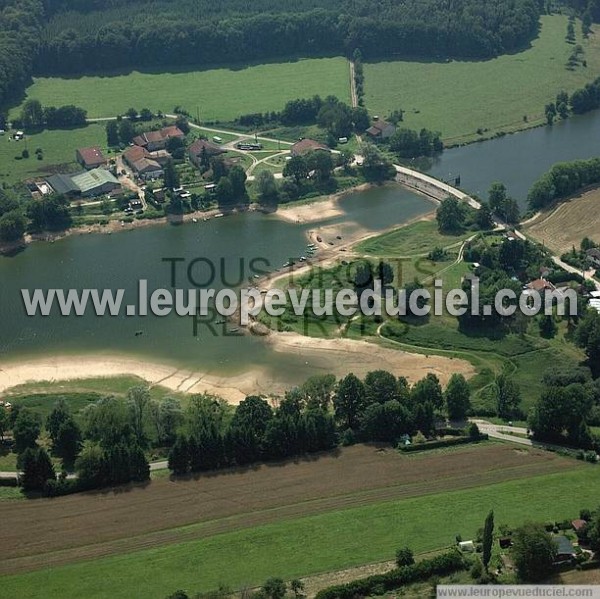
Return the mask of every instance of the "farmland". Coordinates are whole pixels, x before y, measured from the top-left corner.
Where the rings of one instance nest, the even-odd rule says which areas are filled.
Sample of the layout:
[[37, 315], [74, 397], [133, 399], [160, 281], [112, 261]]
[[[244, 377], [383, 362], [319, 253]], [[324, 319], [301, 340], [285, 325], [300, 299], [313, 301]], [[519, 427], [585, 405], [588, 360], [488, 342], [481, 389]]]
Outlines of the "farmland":
[[[122, 113], [132, 106], [138, 109], [147, 107], [154, 111], [172, 112], [177, 104], [195, 116], [199, 113], [201, 122], [228, 121], [242, 114], [280, 110], [287, 100], [319, 94], [324, 97], [331, 94], [346, 102], [350, 101], [348, 62], [342, 57], [300, 60], [291, 62], [221, 68], [201, 71], [174, 69], [166, 71], [125, 72], [98, 76], [85, 76], [69, 78], [37, 78], [27, 90], [27, 98], [39, 99], [44, 105], [62, 105], [67, 97], [71, 103], [86, 109], [89, 117], [111, 116]], [[19, 112], [17, 108], [12, 111], [13, 116]]]
[[432, 455], [400, 456], [395, 451], [359, 446], [313, 460], [205, 476], [189, 481], [156, 480], [144, 490], [135, 488], [127, 492], [78, 495], [49, 501], [3, 503], [5, 551], [15, 557], [2, 563], [2, 573], [20, 573], [1, 578], [7, 596], [43, 597], [129, 597], [133, 594], [159, 598], [176, 588], [208, 590], [226, 582], [229, 586], [255, 585], [273, 574], [287, 579], [390, 558], [398, 545], [409, 542], [418, 553], [453, 543], [454, 534], [473, 535], [491, 506], [500, 522], [517, 523], [537, 516], [543, 509], [545, 519], [565, 518], [594, 503], [600, 489], [590, 476], [590, 466], [536, 450], [516, 450], [510, 445], [491, 443]]
[[594, 189], [573, 198], [566, 202], [562, 203], [552, 211], [544, 213], [527, 227], [527, 233], [559, 255], [569, 251], [574, 246], [578, 248], [582, 239], [588, 237], [596, 241], [600, 241], [600, 219], [598, 215], [598, 208], [600, 204], [600, 189]]
[[[511, 131], [544, 121], [544, 105], [553, 100], [557, 92], [562, 90], [573, 91], [596, 77], [600, 67], [600, 33], [592, 34], [588, 40], [577, 39], [584, 49], [587, 68], [580, 65], [573, 70], [567, 70], [565, 64], [574, 47], [564, 40], [568, 19], [564, 16], [542, 16], [540, 36], [532, 42], [531, 48], [519, 53], [501, 56], [492, 60], [475, 62], [463, 61], [438, 62], [430, 61], [390, 61], [365, 64], [365, 81], [366, 104], [371, 113], [384, 116], [399, 108], [405, 111], [404, 124], [412, 129], [426, 128], [440, 131], [447, 142], [456, 143], [477, 139], [477, 130], [481, 127], [487, 137], [499, 130]], [[580, 27], [576, 24], [577, 35], [581, 38]]]

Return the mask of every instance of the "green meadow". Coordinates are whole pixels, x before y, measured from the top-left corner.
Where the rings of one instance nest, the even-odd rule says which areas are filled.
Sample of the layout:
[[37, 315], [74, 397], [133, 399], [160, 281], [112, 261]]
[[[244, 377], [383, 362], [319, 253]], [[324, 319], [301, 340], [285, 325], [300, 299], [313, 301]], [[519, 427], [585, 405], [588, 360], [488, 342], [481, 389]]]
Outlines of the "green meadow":
[[405, 110], [404, 125], [414, 129], [426, 128], [440, 131], [447, 142], [454, 143], [473, 140], [478, 137], [477, 130], [482, 129], [486, 138], [498, 130], [509, 131], [544, 122], [544, 104], [554, 100], [556, 93], [562, 90], [571, 91], [596, 78], [600, 70], [600, 32], [592, 34], [587, 41], [582, 39], [580, 23], [576, 23], [577, 43], [582, 45], [587, 67], [580, 64], [573, 70], [568, 70], [565, 65], [574, 47], [565, 41], [567, 16], [542, 16], [540, 34], [525, 51], [485, 61], [457, 61], [444, 62], [399, 60], [365, 64], [365, 83], [366, 105], [371, 113], [384, 116], [397, 109]]
[[576, 517], [580, 509], [596, 507], [600, 490], [600, 472], [597, 467], [573, 461], [572, 471], [457, 491], [451, 491], [289, 520], [215, 536], [204, 539], [61, 567], [1, 578], [3, 596], [24, 599], [91, 599], [144, 597], [148, 599], [161, 599], [178, 588], [194, 592], [210, 591], [223, 583], [234, 589], [257, 585], [273, 575], [288, 579], [391, 559], [399, 546], [409, 545], [417, 554], [453, 544], [457, 533], [466, 539], [473, 537], [489, 511], [493, 508], [497, 524], [517, 525], [529, 520], [561, 520]]
[[[12, 141], [8, 135], [0, 136], [0, 182], [14, 183], [27, 178], [33, 178], [55, 172], [73, 172], [81, 169], [75, 160], [75, 148], [97, 145], [103, 147], [106, 152], [106, 136], [104, 124], [96, 123], [81, 128], [62, 130], [47, 130], [27, 136], [25, 140], [19, 141]], [[36, 152], [37, 148], [42, 150], [42, 160], [38, 159]], [[23, 149], [30, 153], [28, 158], [22, 158]]]
[[[305, 59], [288, 62], [194, 71], [177, 69], [157, 71], [133, 72], [65, 78], [36, 78], [27, 91], [27, 98], [39, 99], [45, 105], [60, 105], [71, 103], [87, 109], [89, 118], [111, 116], [122, 113], [131, 107], [171, 113], [176, 105], [186, 109], [195, 117], [199, 114], [201, 122], [232, 120], [240, 114], [281, 110], [286, 101], [296, 98], [310, 97], [316, 94], [324, 96], [332, 94], [345, 101], [350, 102], [349, 73], [348, 61], [341, 57], [333, 58]], [[20, 111], [16, 108], [11, 113], [13, 117]]]

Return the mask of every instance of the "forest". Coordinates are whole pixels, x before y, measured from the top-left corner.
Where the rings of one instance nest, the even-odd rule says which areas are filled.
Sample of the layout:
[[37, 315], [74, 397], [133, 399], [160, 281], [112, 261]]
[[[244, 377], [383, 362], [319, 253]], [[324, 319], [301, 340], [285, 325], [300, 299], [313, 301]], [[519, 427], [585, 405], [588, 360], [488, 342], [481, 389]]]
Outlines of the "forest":
[[334, 5], [323, 0], [301, 0], [295, 4], [261, 0], [250, 4], [241, 0], [213, 3], [203, 0], [113, 2], [45, 0], [49, 19], [42, 36], [42, 45], [36, 64], [38, 72], [46, 74], [167, 65], [194, 65], [272, 59], [297, 55], [350, 54], [359, 46], [366, 58], [402, 55], [444, 58], [453, 56], [487, 58], [525, 46], [537, 32], [542, 3], [538, 0], [458, 0], [450, 4], [432, 0], [406, 0], [402, 2], [363, 0], [356, 2], [344, 0]]

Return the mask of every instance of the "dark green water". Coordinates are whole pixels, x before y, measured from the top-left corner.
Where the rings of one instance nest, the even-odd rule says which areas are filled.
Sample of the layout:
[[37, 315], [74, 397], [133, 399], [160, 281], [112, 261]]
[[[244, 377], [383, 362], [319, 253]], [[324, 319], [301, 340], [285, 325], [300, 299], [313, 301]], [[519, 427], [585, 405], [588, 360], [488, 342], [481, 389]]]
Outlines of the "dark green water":
[[[150, 290], [171, 287], [171, 267], [163, 258], [182, 258], [186, 261], [177, 267], [176, 288], [194, 288], [194, 283], [213, 288], [236, 287], [258, 270], [280, 268], [289, 258], [303, 255], [306, 247], [306, 227], [255, 213], [249, 213], [193, 224], [151, 227], [109, 235], [74, 236], [52, 243], [34, 243], [17, 256], [0, 258], [0, 302], [3, 314], [0, 324], [0, 359], [49, 354], [108, 353], [124, 353], [146, 356], [209, 372], [224, 373], [240, 372], [254, 366], [267, 367], [294, 380], [300, 380], [315, 371], [305, 357], [275, 353], [259, 339], [248, 336], [224, 336], [222, 326], [217, 336], [201, 325], [198, 338], [194, 336], [192, 318], [173, 315], [162, 317], [97, 317], [93, 315], [62, 317], [56, 312], [48, 317], [27, 317], [22, 303], [20, 289], [76, 288], [125, 289], [125, 303], [134, 303], [137, 297], [138, 279], [146, 279]], [[407, 220], [431, 210], [431, 202], [393, 185], [346, 197], [341, 203], [343, 214], [323, 224], [365, 222], [369, 228], [380, 230]], [[187, 267], [196, 258], [209, 259], [215, 266], [215, 280], [207, 281], [211, 270], [202, 262], [191, 268], [192, 282], [187, 277]], [[252, 259], [263, 261], [252, 266]], [[135, 337], [136, 331], [143, 331], [143, 335]]]
[[537, 178], [557, 162], [600, 156], [600, 110], [585, 115], [571, 118], [562, 122], [520, 133], [445, 151], [435, 161], [429, 172], [436, 177], [447, 180], [460, 175], [462, 188], [483, 198], [487, 198], [487, 192], [492, 182], [501, 180], [507, 187], [510, 194], [518, 200], [521, 207], [525, 207], [528, 190]]

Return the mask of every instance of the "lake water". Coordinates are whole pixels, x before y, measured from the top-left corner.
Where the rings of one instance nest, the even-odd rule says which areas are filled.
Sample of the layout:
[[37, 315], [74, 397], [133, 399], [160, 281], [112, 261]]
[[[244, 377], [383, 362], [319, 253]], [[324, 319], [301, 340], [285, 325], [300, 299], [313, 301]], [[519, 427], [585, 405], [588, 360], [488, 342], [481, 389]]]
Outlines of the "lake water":
[[[257, 213], [247, 213], [209, 221], [175, 226], [155, 226], [109, 235], [77, 235], [52, 243], [34, 243], [17, 256], [0, 258], [0, 304], [4, 313], [0, 323], [0, 360], [54, 353], [125, 353], [146, 356], [209, 372], [222, 374], [240, 372], [256, 366], [294, 374], [294, 379], [301, 380], [310, 374], [305, 367], [305, 359], [274, 352], [258, 338], [247, 336], [226, 336], [220, 326], [218, 335], [211, 334], [206, 327], [200, 326], [198, 336], [193, 336], [193, 318], [173, 315], [165, 317], [97, 317], [93, 315], [66, 318], [54, 313], [47, 317], [26, 317], [19, 289], [77, 288], [125, 289], [125, 303], [134, 303], [137, 297], [138, 279], [146, 279], [150, 290], [171, 287], [171, 263], [163, 260], [173, 258], [185, 260], [177, 265], [175, 287], [187, 289], [196, 285], [218, 289], [237, 286], [257, 272], [279, 268], [291, 257], [298, 257], [306, 252], [306, 227]], [[318, 224], [339, 224], [352, 229], [352, 223], [363, 222], [369, 229], [382, 230], [432, 210], [431, 202], [396, 185], [391, 185], [365, 192], [351, 194], [340, 202], [342, 214]], [[215, 279], [210, 281], [211, 271], [205, 260], [215, 265]]]
[[[257, 213], [249, 213], [195, 224], [150, 227], [111, 235], [90, 235], [74, 236], [52, 243], [35, 243], [17, 256], [0, 258], [0, 360], [53, 353], [124, 353], [147, 356], [214, 373], [240, 372], [257, 365], [298, 380], [310, 375], [303, 358], [275, 353], [258, 338], [212, 335], [201, 327], [197, 338], [193, 336], [193, 323], [188, 316], [98, 318], [92, 315], [65, 318], [58, 315], [30, 318], [25, 315], [20, 294], [21, 288], [97, 288], [124, 289], [129, 304], [137, 298], [137, 279], [148, 279], [150, 289], [170, 287], [170, 267], [163, 258], [182, 258], [176, 287], [187, 288], [192, 286], [186, 275], [187, 266], [196, 258], [207, 259], [216, 265], [217, 278], [207, 286], [218, 288], [237, 285], [267, 264], [269, 269], [280, 268], [289, 258], [302, 255], [306, 247], [306, 225], [297, 225]], [[433, 164], [430, 172], [443, 179], [460, 174], [463, 189], [484, 196], [492, 181], [501, 180], [523, 205], [528, 190], [535, 179], [555, 162], [600, 155], [600, 112], [538, 129], [444, 152]], [[320, 222], [318, 226], [334, 225], [343, 234], [351, 234], [361, 225], [371, 230], [381, 230], [407, 221], [431, 210], [430, 201], [392, 184], [365, 192], [352, 193], [340, 203], [342, 214]], [[190, 271], [199, 284], [205, 283], [208, 268], [199, 264]], [[253, 267], [251, 259], [264, 259]]]
[[487, 198], [487, 192], [492, 182], [497, 181], [503, 182], [512, 196], [519, 201], [521, 208], [525, 208], [528, 191], [537, 178], [557, 162], [600, 156], [600, 110], [584, 115], [571, 118], [550, 126], [541, 127], [524, 132], [448, 150], [435, 159], [429, 171], [434, 176], [447, 180], [461, 176], [461, 188], [482, 198]]

